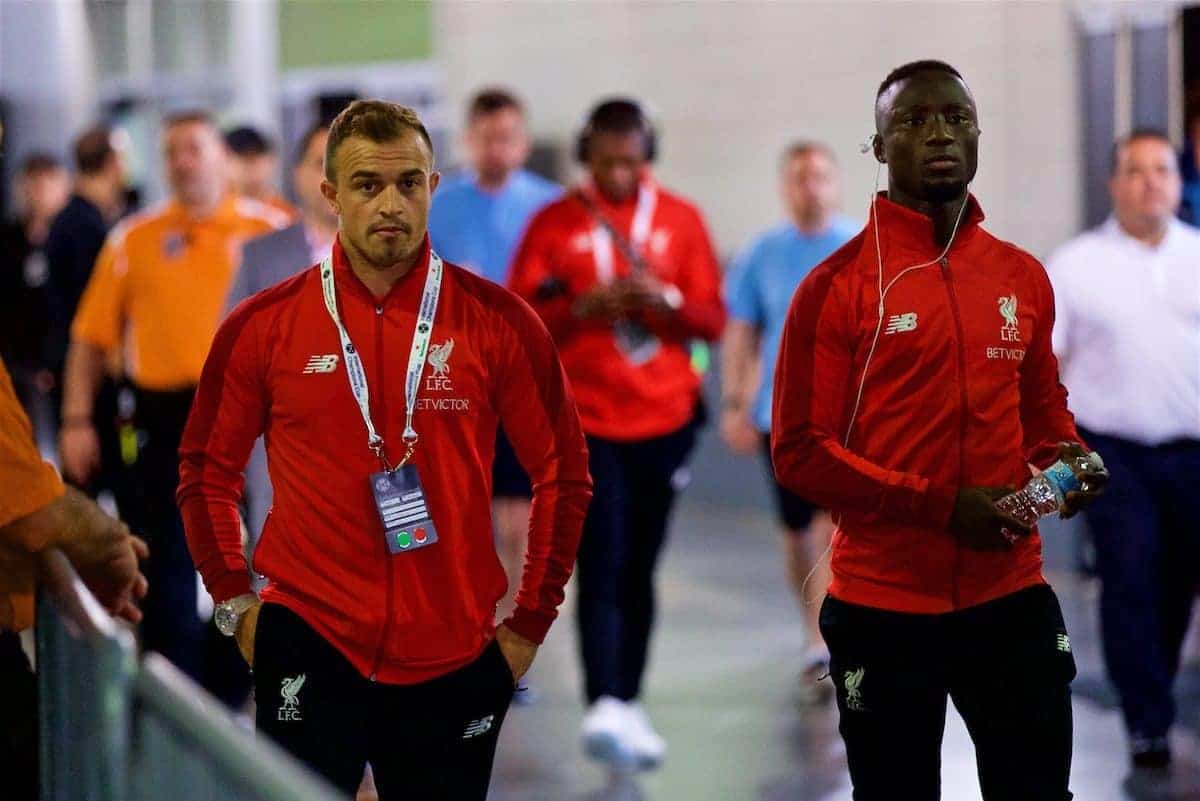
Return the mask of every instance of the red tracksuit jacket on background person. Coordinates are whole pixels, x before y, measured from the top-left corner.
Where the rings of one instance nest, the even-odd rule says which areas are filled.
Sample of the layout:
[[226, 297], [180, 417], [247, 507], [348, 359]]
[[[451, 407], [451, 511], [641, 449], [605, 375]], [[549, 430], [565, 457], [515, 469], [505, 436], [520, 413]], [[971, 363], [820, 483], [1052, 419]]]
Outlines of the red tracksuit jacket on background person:
[[[532, 481], [534, 492], [526, 570], [508, 626], [525, 638], [540, 643], [555, 616], [572, 569], [591, 489], [586, 447], [575, 405], [550, 337], [535, 313], [509, 291], [447, 263], [429, 349], [438, 353], [425, 365], [413, 423], [420, 439], [414, 458], [440, 540], [432, 546], [390, 556], [368, 479], [381, 465], [368, 448], [366, 428], [348, 382], [338, 333], [325, 307], [318, 269], [310, 269], [243, 302], [221, 326], [207, 360], [181, 447], [179, 500], [191, 554], [216, 602], [251, 591], [241, 544], [238, 508], [245, 464], [256, 436], [264, 433], [274, 501], [254, 558], [254, 569], [270, 579], [262, 600], [287, 606], [338, 649], [363, 674], [387, 683], [413, 684], [448, 673], [475, 660], [494, 635], [493, 615], [506, 590], [506, 576], [494, 548], [491, 518], [491, 468], [497, 424], [501, 421]], [[424, 256], [380, 301], [352, 273], [339, 242], [334, 245], [334, 272], [341, 314], [367, 374], [373, 420], [395, 465], [404, 454], [405, 374], [429, 259], [428, 238]]]
[[[630, 238], [637, 198], [616, 205], [589, 188], [576, 189], [540, 211], [530, 223], [512, 263], [509, 286], [538, 310], [555, 340], [572, 385], [586, 433], [622, 443], [667, 435], [689, 423], [696, 411], [702, 378], [692, 368], [689, 339], [716, 340], [725, 322], [717, 258], [700, 212], [691, 203], [655, 185], [657, 200], [643, 258], [658, 280], [679, 289], [683, 305], [670, 315], [647, 314], [641, 321], [663, 341], [660, 350], [647, 364], [636, 365], [619, 351], [610, 321], [577, 319], [570, 309], [576, 299], [600, 283], [591, 237], [598, 224], [578, 194], [587, 190], [592, 201], [620, 234]], [[618, 247], [613, 247], [615, 278], [630, 276], [630, 266]], [[541, 291], [552, 280], [562, 289], [552, 298], [543, 298]]]
[[[1051, 286], [1043, 267], [1031, 255], [981, 229], [983, 214], [973, 196], [946, 259], [904, 275], [887, 293], [883, 321], [847, 447], [843, 445], [879, 315], [879, 267], [873, 223], [813, 271], [796, 291], [783, 332], [774, 389], [772, 455], [780, 483], [840, 517], [833, 547], [831, 595], [850, 603], [909, 613], [942, 613], [971, 606], [1044, 582], [1041, 572], [1041, 541], [1036, 531], [1007, 552], [983, 552], [961, 548], [947, 530], [959, 487], [1023, 485], [1031, 475], [1028, 463], [1044, 468], [1056, 460], [1058, 441], [1080, 441], [1051, 348], [1054, 307]], [[904, 269], [938, 258], [930, 218], [891, 202], [882, 193], [875, 203], [885, 286]]]

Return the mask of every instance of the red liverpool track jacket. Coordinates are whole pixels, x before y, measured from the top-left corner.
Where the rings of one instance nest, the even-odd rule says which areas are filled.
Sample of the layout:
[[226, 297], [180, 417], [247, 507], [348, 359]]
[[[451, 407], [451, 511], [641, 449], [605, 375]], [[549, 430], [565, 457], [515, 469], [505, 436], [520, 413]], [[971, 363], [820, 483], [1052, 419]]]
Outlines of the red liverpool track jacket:
[[[666, 435], [684, 426], [695, 413], [702, 381], [692, 366], [688, 340], [716, 340], [725, 322], [718, 263], [701, 214], [691, 203], [655, 185], [657, 201], [647, 241], [640, 254], [657, 279], [680, 290], [683, 306], [669, 314], [647, 314], [641, 321], [662, 340], [660, 351], [645, 364], [635, 365], [619, 351], [610, 322], [577, 320], [570, 308], [576, 299], [602, 282], [591, 236], [598, 224], [576, 190], [547, 206], [532, 219], [514, 258], [508, 284], [541, 314], [559, 348], [576, 397], [585, 433], [623, 443]], [[589, 196], [607, 220], [627, 239], [631, 239], [636, 199], [615, 205], [593, 191]], [[613, 277], [629, 277], [631, 267], [618, 248], [614, 248]], [[561, 288], [549, 298], [542, 292], [549, 282]]]
[[[432, 346], [443, 346], [437, 371], [425, 365], [413, 422], [420, 439], [414, 458], [440, 539], [436, 545], [390, 556], [367, 477], [381, 466], [368, 448], [365, 425], [349, 385], [337, 331], [325, 308], [318, 269], [310, 269], [243, 302], [222, 325], [210, 351], [182, 443], [179, 500], [191, 553], [209, 591], [218, 602], [250, 590], [239, 534], [238, 507], [246, 461], [255, 438], [264, 432], [274, 501], [254, 558], [254, 569], [270, 579], [262, 599], [289, 607], [343, 653], [362, 674], [389, 683], [417, 683], [453, 670], [475, 659], [493, 635], [493, 612], [506, 590], [505, 574], [494, 549], [491, 519], [491, 467], [497, 423], [502, 422], [535, 488], [527, 563], [510, 626], [522, 636], [540, 643], [554, 618], [572, 568], [591, 490], [586, 447], [575, 406], [549, 335], [532, 310], [508, 291], [447, 263], [432, 335]], [[351, 272], [340, 243], [333, 250], [339, 308], [367, 375], [373, 419], [394, 465], [403, 455], [406, 368], [429, 259], [428, 240], [421, 261], [380, 301]]]
[[[785, 486], [841, 516], [833, 547], [831, 594], [848, 602], [903, 612], [941, 613], [978, 604], [1044, 581], [1041, 575], [1041, 542], [1036, 532], [1005, 553], [985, 553], [961, 548], [947, 531], [959, 487], [1021, 485], [1031, 476], [1028, 462], [1044, 468], [1056, 460], [1058, 441], [1079, 441], [1051, 348], [1054, 307], [1051, 287], [1043, 267], [1030, 255], [981, 229], [982, 213], [973, 196], [947, 258], [903, 275], [888, 292], [877, 342], [870, 354], [879, 319], [879, 268], [873, 223], [811, 273], [795, 293], [783, 334], [774, 389], [772, 455], [778, 478]], [[885, 287], [906, 268], [938, 258], [930, 219], [880, 196], [875, 204]], [[868, 357], [870, 362], [848, 443], [844, 445]]]

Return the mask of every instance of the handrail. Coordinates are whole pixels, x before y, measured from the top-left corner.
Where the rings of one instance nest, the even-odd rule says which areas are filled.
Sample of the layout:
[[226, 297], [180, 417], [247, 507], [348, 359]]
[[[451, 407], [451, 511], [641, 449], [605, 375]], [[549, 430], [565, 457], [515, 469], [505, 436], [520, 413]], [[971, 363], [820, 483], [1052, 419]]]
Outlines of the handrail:
[[63, 801], [83, 797], [114, 801], [126, 799], [131, 686], [136, 667], [136, 643], [131, 632], [117, 623], [90, 593], [62, 551], [53, 548], [39, 556], [39, 587], [36, 630], [38, 665], [41, 796], [44, 801]]
[[218, 797], [274, 801], [344, 801], [344, 797], [276, 745], [241, 728], [223, 706], [160, 655], [149, 653], [139, 667], [133, 633], [105, 612], [63, 553], [52, 549], [40, 556], [36, 630], [40, 705], [41, 801], [125, 801], [169, 795], [177, 801], [212, 796], [216, 785], [225, 789]]
[[135, 683], [135, 691], [139, 702], [152, 710], [159, 721], [168, 725], [180, 739], [202, 747], [222, 765], [224, 779], [241, 794], [266, 799], [287, 799], [291, 801], [342, 801], [346, 798], [323, 780], [308, 772], [289, 754], [268, 739], [259, 737], [235, 724], [223, 706], [161, 655], [151, 653], [146, 655]]
[[132, 649], [135, 645], [135, 640], [131, 632], [119, 625], [86, 587], [65, 555], [57, 547], [42, 552], [39, 556], [39, 588], [54, 604], [65, 622], [90, 639], [109, 638], [119, 641], [122, 646], [128, 645]]

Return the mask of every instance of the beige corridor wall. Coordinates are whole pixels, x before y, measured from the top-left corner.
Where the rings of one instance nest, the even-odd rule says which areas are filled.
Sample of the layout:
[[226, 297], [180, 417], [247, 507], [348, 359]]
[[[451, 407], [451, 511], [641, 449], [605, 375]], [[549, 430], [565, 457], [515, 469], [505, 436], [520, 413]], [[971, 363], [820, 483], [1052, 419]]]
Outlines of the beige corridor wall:
[[449, 107], [457, 113], [472, 91], [486, 82], [512, 85], [528, 100], [536, 134], [568, 141], [591, 101], [608, 93], [630, 93], [644, 99], [654, 111], [663, 138], [659, 175], [666, 184], [695, 198], [706, 212], [723, 255], [741, 246], [754, 232], [780, 218], [773, 175], [782, 145], [795, 137], [812, 137], [831, 143], [843, 165], [846, 212], [863, 220], [875, 170], [872, 158], [858, 154], [858, 144], [873, 131], [871, 110], [875, 87], [892, 66], [926, 56], [947, 60], [962, 70], [977, 96], [981, 112], [981, 170], [975, 186], [994, 232], [1042, 256], [1075, 231], [1080, 214], [1076, 32], [1066, 3], [994, 2], [903, 3], [850, 1], [803, 3], [446, 2], [435, 5], [433, 53], [444, 71]]

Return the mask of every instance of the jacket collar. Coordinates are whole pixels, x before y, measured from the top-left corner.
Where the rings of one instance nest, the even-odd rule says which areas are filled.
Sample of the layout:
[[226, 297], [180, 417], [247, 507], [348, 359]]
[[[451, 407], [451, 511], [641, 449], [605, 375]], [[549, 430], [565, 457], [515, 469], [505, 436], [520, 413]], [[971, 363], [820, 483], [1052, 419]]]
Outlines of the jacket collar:
[[168, 215], [191, 224], [235, 218], [239, 216], [239, 208], [240, 198], [237, 194], [230, 192], [225, 195], [214, 209], [212, 213], [202, 217], [193, 215], [183, 204], [173, 197], [167, 201], [166, 211]]
[[[885, 192], [879, 192], [872, 205], [871, 218], [868, 224], [868, 231], [874, 236], [876, 218], [881, 245], [895, 244], [921, 254], [928, 253], [931, 259], [941, 251], [934, 239], [932, 220], [925, 215], [889, 200]], [[966, 209], [951, 247], [951, 253], [962, 246], [974, 236], [984, 218], [984, 214], [974, 194], [969, 194]]]
[[378, 300], [353, 271], [341, 241], [339, 233], [334, 240], [332, 250], [332, 257], [335, 279], [339, 290], [352, 293], [373, 305], [384, 305], [398, 298], [408, 299], [409, 294], [418, 299], [424, 286], [424, 282], [430, 261], [431, 243], [427, 232], [421, 246], [421, 253], [414, 267], [397, 281], [386, 296]]
[[650, 169], [646, 166], [639, 177], [638, 188], [630, 197], [618, 202], [610, 199], [597, 189], [590, 175], [582, 179], [577, 188], [578, 192], [585, 197], [599, 210], [605, 215], [618, 214], [622, 212], [633, 213], [636, 209], [641, 192], [650, 191], [660, 192], [660, 188]]

